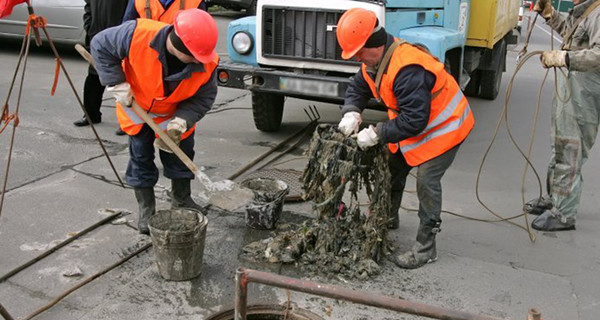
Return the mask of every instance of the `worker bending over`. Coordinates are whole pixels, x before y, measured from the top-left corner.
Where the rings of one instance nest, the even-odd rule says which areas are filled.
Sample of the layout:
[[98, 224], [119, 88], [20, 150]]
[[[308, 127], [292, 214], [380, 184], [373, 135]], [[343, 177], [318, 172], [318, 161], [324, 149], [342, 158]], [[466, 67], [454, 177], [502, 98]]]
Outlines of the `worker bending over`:
[[155, 211], [155, 197], [153, 188], [158, 179], [158, 170], [154, 162], [154, 143], [160, 149], [159, 153], [164, 169], [164, 176], [172, 180], [171, 198], [173, 207], [200, 208], [190, 197], [190, 182], [194, 175], [155, 134], [130, 107], [134, 100], [173, 139], [191, 160], [194, 156], [194, 126], [211, 108], [217, 93], [215, 72], [219, 57], [214, 50], [218, 36], [217, 24], [208, 13], [199, 9], [189, 9], [178, 12], [172, 25], [148, 19], [141, 19], [125, 22], [119, 26], [107, 29], [95, 36], [91, 44], [92, 53], [101, 82], [108, 86], [107, 91], [112, 93], [117, 101], [117, 116], [120, 126], [129, 136], [129, 147], [130, 157], [126, 172], [126, 182], [134, 188], [139, 208], [139, 233], [149, 234], [147, 221]]
[[444, 65], [424, 49], [395, 38], [386, 32], [373, 12], [360, 8], [354, 8], [344, 12], [337, 25], [337, 38], [342, 50], [342, 58], [347, 59], [353, 58], [362, 63], [361, 68], [353, 78], [345, 94], [343, 117], [338, 126], [341, 132], [347, 135], [357, 132], [362, 121], [361, 114], [370, 98], [380, 99], [388, 109], [389, 120], [364, 129], [357, 134], [357, 145], [364, 149], [380, 143], [387, 143], [391, 152], [389, 164], [392, 178], [391, 199], [392, 203], [389, 221], [389, 228], [398, 228], [398, 213], [408, 173], [414, 167], [418, 167], [417, 184], [420, 223], [417, 233], [416, 242], [410, 251], [393, 257], [393, 261], [402, 268], [416, 268], [437, 259], [435, 238], [441, 227], [441, 178], [453, 161], [460, 145], [474, 126], [474, 119], [468, 103], [453, 77], [444, 69]]

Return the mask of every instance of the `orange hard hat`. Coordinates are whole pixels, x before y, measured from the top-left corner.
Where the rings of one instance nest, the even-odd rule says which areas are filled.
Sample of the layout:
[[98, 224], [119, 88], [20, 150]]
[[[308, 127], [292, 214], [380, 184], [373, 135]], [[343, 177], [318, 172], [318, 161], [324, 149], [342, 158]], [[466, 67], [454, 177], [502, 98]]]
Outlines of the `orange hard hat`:
[[350, 59], [364, 46], [368, 39], [370, 37], [377, 22], [377, 18], [374, 12], [361, 8], [353, 8], [346, 11], [340, 18], [337, 24], [336, 35], [339, 43], [342, 49], [341, 55], [343, 59]]
[[182, 10], [177, 13], [174, 19], [174, 29], [176, 34], [182, 41], [185, 46], [193, 56], [194, 58], [203, 63], [208, 63], [214, 60], [216, 56], [215, 49], [218, 37], [218, 29], [216, 23], [210, 14], [200, 9], [194, 8], [192, 9]]

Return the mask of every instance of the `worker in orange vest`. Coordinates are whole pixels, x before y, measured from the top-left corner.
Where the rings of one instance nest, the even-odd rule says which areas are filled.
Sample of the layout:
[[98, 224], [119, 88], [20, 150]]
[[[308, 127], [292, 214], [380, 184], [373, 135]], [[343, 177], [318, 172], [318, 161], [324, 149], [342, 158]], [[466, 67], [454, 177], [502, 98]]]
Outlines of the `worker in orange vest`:
[[155, 20], [171, 24], [173, 21], [175, 14], [180, 10], [195, 8], [198, 8], [206, 11], [206, 3], [202, 0], [129, 0], [123, 17], [123, 21], [134, 20], [138, 18], [143, 18]]
[[[391, 153], [389, 163], [392, 179], [391, 201], [392, 205], [388, 227], [394, 229], [399, 227], [398, 213], [408, 173], [413, 167], [417, 167], [417, 189], [420, 222], [415, 243], [411, 250], [402, 254], [393, 256], [392, 260], [402, 268], [417, 268], [437, 259], [435, 238], [441, 227], [441, 178], [453, 161], [460, 145], [474, 126], [474, 119], [468, 103], [454, 78], [445, 70], [444, 65], [424, 49], [395, 38], [386, 32], [373, 12], [362, 8], [354, 8], [345, 12], [338, 21], [336, 35], [342, 50], [341, 58], [348, 59], [353, 58], [363, 64], [346, 90], [342, 118], [338, 126], [339, 130], [347, 136], [359, 132], [356, 137], [358, 146], [363, 149], [382, 143], [387, 143]], [[389, 120], [372, 125], [358, 132], [362, 119], [361, 114], [370, 98], [378, 99], [387, 106]]]
[[217, 94], [216, 69], [219, 58], [214, 50], [219, 35], [215, 20], [207, 13], [199, 9], [189, 9], [178, 12], [172, 25], [148, 19], [140, 19], [126, 22], [119, 26], [107, 29], [95, 36], [91, 44], [92, 53], [101, 83], [108, 86], [107, 91], [113, 94], [117, 102], [117, 116], [121, 129], [129, 135], [129, 146], [130, 158], [126, 172], [126, 182], [134, 188], [139, 208], [139, 232], [148, 235], [147, 221], [155, 211], [155, 197], [153, 188], [158, 179], [158, 170], [154, 162], [154, 142], [159, 149], [159, 155], [164, 167], [164, 176], [172, 180], [171, 198], [173, 207], [200, 208], [191, 197], [190, 182], [194, 175], [154, 133], [130, 107], [134, 100], [175, 141], [189, 158], [194, 158], [194, 126], [211, 108]]

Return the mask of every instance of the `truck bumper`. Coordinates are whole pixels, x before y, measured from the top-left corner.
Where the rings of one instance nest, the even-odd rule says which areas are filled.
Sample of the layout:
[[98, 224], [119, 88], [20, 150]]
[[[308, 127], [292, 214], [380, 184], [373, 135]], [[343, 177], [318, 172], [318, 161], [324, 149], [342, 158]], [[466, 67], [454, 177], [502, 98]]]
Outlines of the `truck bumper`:
[[271, 68], [254, 67], [249, 65], [230, 62], [231, 61], [221, 61], [217, 69], [218, 81], [219, 86], [249, 90], [255, 92], [278, 94], [298, 98], [331, 103], [342, 104], [344, 100], [344, 95], [350, 81], [350, 77], [338, 77], [303, 74], [293, 72], [283, 71]]

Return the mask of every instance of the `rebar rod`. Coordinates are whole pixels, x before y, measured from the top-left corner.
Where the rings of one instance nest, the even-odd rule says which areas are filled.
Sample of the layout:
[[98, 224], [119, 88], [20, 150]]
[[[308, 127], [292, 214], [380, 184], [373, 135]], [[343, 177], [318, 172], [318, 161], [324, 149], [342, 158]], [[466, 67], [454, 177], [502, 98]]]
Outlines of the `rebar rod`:
[[3, 306], [0, 302], [0, 315], [6, 320], [14, 320], [14, 319]]
[[122, 214], [122, 212], [117, 212], [103, 219], [91, 226], [85, 229], [48, 250], [27, 262], [14, 269], [1, 277], [0, 278], [0, 283], [1, 283], [23, 270], [51, 254], [56, 251], [91, 231], [113, 219]]
[[152, 243], [150, 242], [129, 255], [95, 274], [87, 278], [83, 281], [76, 285], [70, 288], [55, 298], [50, 302], [32, 313], [21, 320], [27, 320], [31, 319], [54, 306], [55, 305], [67, 296], [73, 292], [87, 284], [106, 273], [121, 265], [137, 255], [151, 247]]

